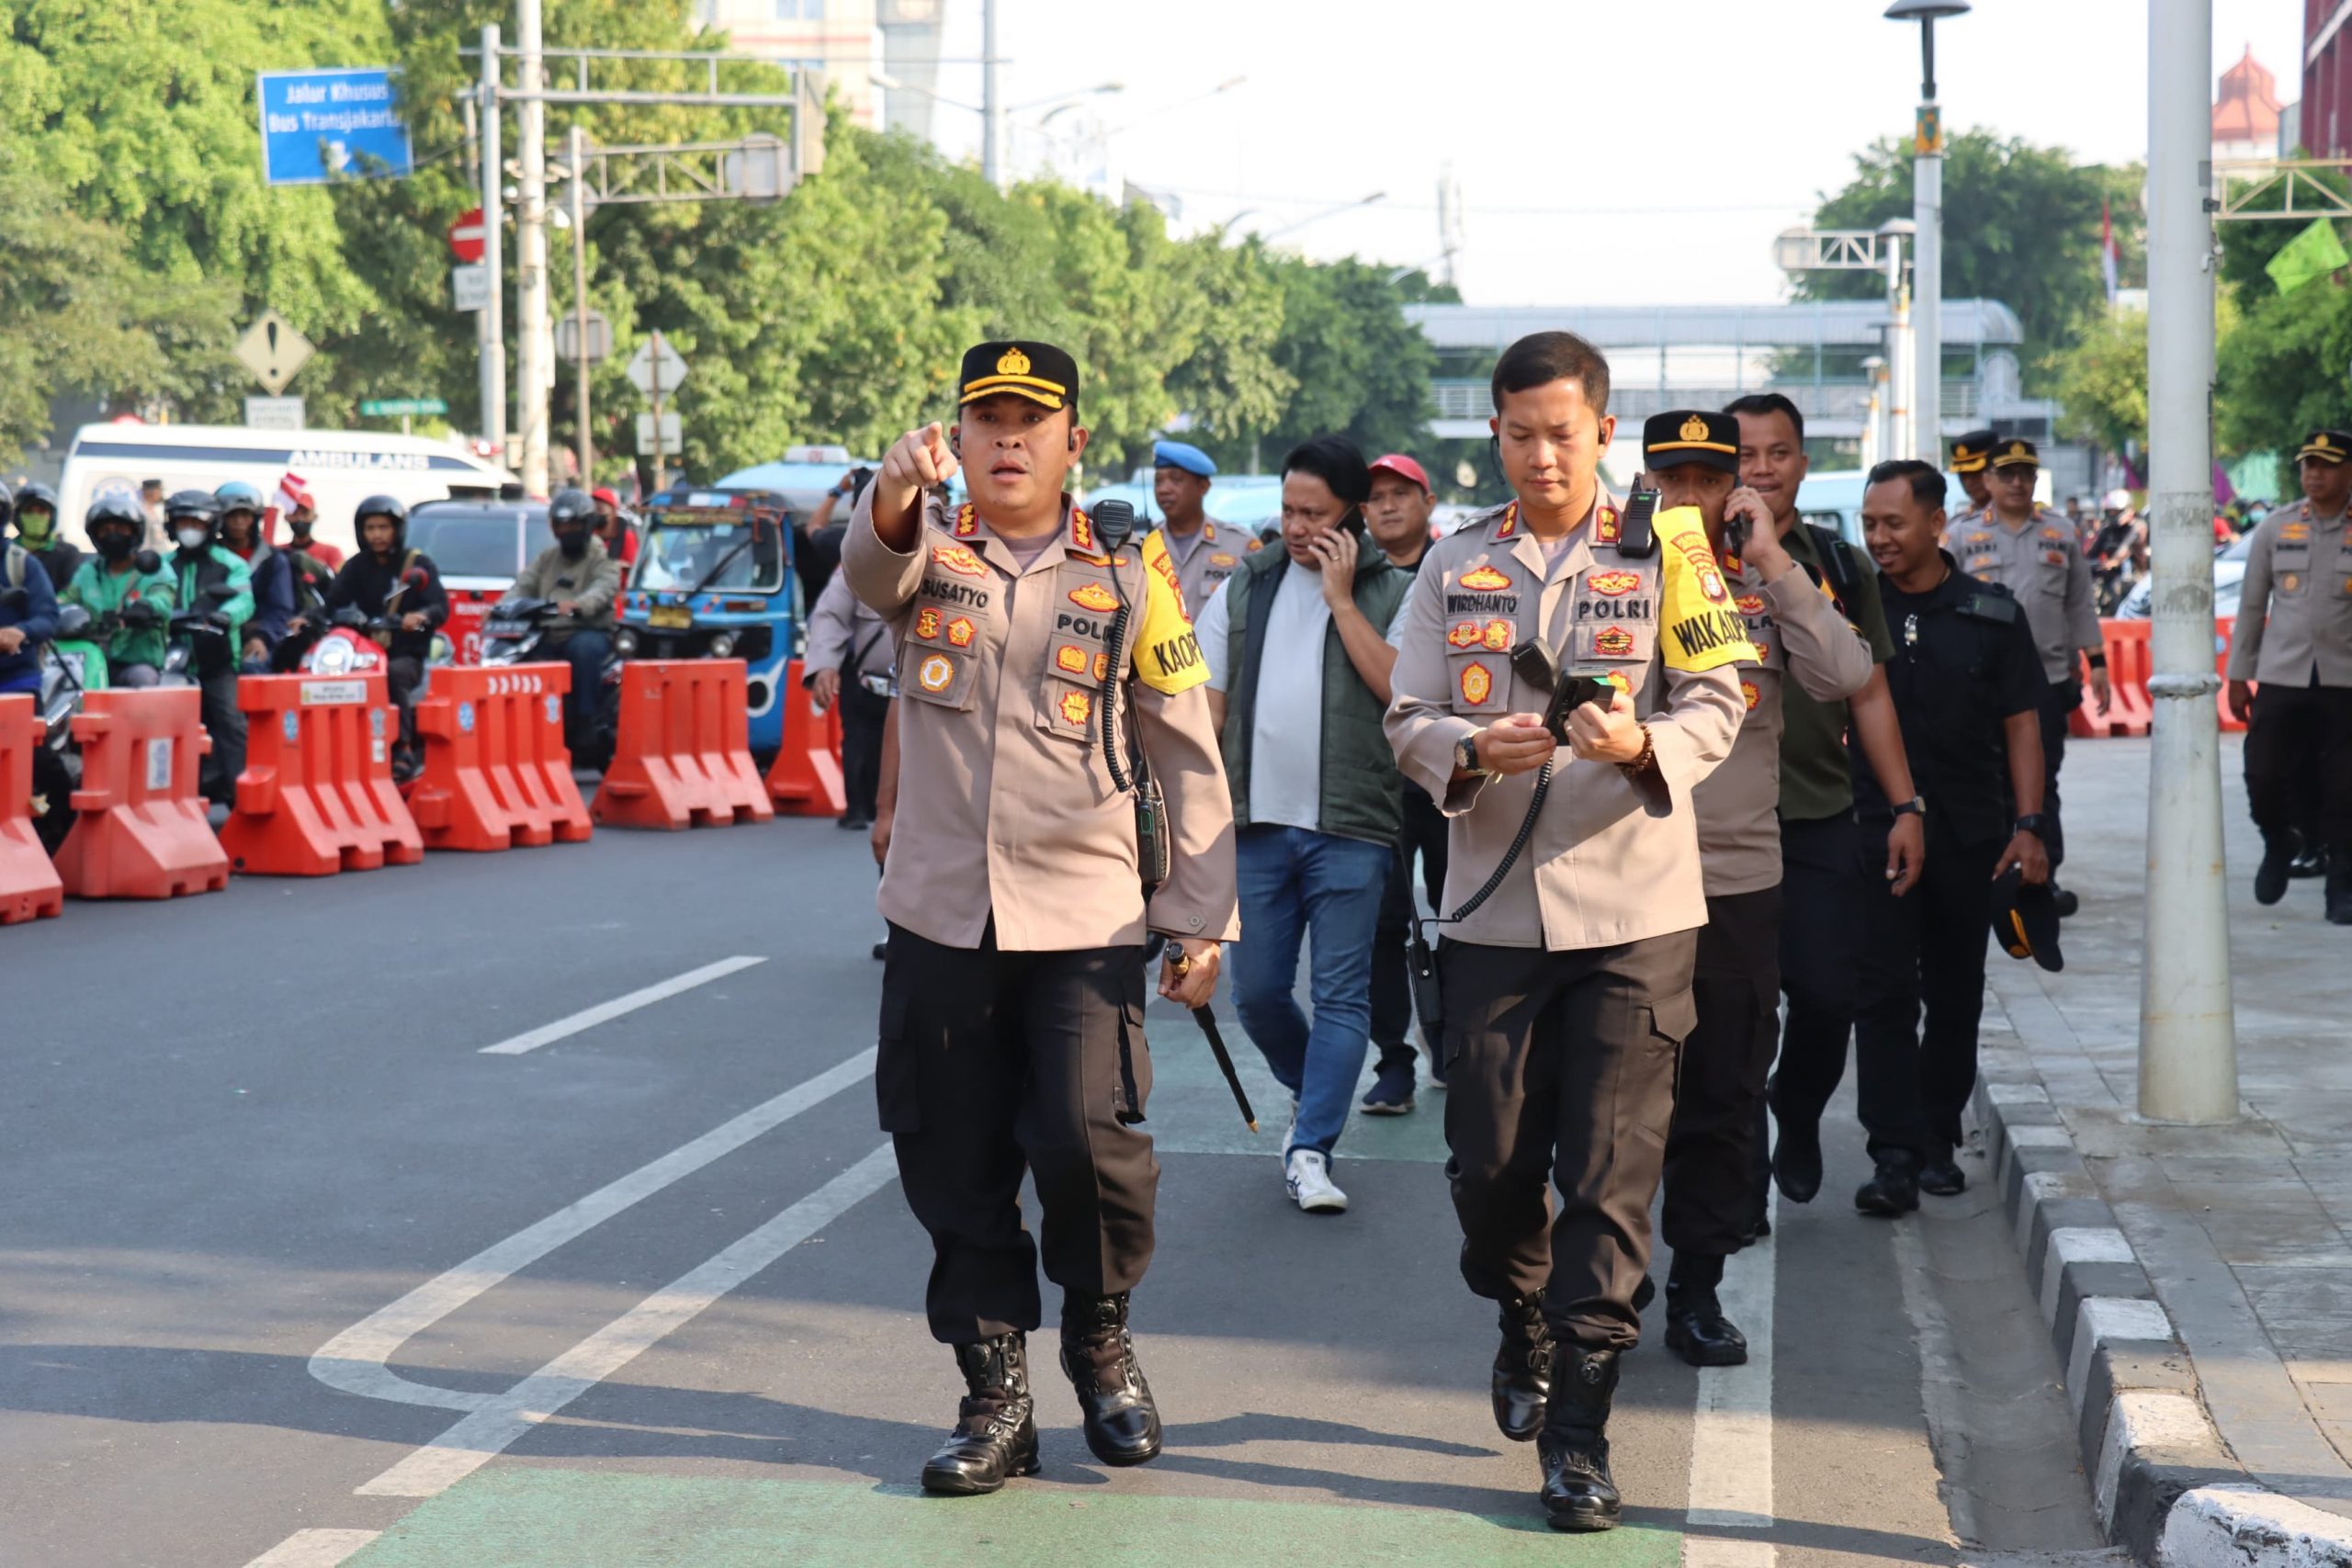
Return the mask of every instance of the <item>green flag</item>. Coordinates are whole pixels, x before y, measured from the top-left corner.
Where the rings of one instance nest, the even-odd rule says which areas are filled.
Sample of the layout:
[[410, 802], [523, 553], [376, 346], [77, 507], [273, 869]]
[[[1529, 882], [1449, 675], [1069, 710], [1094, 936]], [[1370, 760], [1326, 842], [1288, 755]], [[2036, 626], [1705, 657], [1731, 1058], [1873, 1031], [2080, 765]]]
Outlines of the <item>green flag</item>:
[[2266, 265], [2266, 270], [2282, 294], [2290, 293], [2308, 283], [2352, 263], [2331, 221], [2322, 219], [2314, 221], [2278, 252]]

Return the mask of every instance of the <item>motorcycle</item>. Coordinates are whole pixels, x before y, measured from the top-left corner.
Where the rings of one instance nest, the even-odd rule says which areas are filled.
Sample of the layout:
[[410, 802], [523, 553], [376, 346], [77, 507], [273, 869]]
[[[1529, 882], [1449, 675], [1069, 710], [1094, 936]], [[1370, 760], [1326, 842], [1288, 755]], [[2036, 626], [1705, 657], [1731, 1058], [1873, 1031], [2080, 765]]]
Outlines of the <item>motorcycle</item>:
[[[40, 750], [35, 758], [35, 831], [48, 852], [56, 853], [75, 818], [69, 796], [81, 786], [83, 765], [80, 750], [72, 735], [71, 722], [88, 693], [107, 690], [112, 683], [107, 649], [127, 620], [119, 611], [93, 615], [83, 604], [66, 604], [58, 612], [59, 635], [41, 649], [41, 683], [35, 702], [43, 728]], [[159, 686], [192, 686], [183, 649], [176, 667], [167, 656]], [[17, 588], [0, 595], [0, 604], [22, 605], [24, 590]], [[162, 612], [147, 607], [148, 626], [161, 623]]]
[[[554, 600], [512, 596], [494, 604], [482, 625], [481, 663], [484, 668], [562, 660], [562, 654], [551, 644], [551, 632], [568, 619]], [[601, 773], [610, 763], [617, 737], [622, 661], [617, 652], [608, 651], [599, 671], [599, 689], [593, 718], [584, 724], [572, 717], [569, 702], [566, 705], [566, 744], [575, 766]]]
[[[332, 679], [387, 672], [390, 665], [389, 645], [401, 627], [397, 615], [372, 617], [347, 604], [331, 613], [323, 621], [309, 617], [279, 641], [271, 657], [273, 670]], [[422, 765], [414, 746], [413, 704], [428, 694], [433, 669], [452, 663], [452, 648], [447, 638], [436, 631], [418, 679], [400, 714], [400, 738], [391, 759], [395, 781], [404, 788], [413, 782]]]

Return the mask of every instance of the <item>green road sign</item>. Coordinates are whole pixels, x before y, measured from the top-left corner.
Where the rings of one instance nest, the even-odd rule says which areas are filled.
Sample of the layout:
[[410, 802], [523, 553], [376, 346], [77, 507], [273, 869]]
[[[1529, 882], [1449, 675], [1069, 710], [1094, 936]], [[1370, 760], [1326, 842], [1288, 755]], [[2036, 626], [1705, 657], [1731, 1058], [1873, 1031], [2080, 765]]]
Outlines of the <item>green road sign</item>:
[[361, 415], [368, 417], [385, 417], [440, 415], [447, 413], [447, 406], [443, 400], [431, 398], [364, 400], [360, 405]]

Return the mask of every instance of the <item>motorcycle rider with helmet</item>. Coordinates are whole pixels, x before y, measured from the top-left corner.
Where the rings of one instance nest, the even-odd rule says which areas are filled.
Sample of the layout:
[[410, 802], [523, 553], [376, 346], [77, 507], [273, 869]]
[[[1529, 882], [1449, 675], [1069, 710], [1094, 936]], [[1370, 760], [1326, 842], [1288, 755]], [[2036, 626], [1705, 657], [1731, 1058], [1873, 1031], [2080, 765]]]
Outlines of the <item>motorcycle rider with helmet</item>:
[[20, 545], [40, 563], [53, 590], [61, 590], [72, 578], [84, 555], [58, 533], [58, 501], [55, 491], [46, 484], [29, 482], [17, 491], [14, 501], [15, 525]]
[[[0, 541], [0, 694], [40, 692], [41, 677], [40, 647], [57, 635], [57, 602], [51, 582], [34, 551], [13, 541]], [[21, 601], [12, 591], [22, 590]]]
[[220, 486], [213, 496], [220, 507], [220, 544], [248, 564], [254, 608], [240, 639], [243, 671], [247, 673], [269, 673], [271, 654], [286, 634], [298, 609], [292, 558], [274, 548], [266, 536], [264, 500], [256, 486], [233, 480]]
[[545, 636], [549, 651], [570, 663], [571, 672], [567, 705], [568, 731], [576, 739], [586, 735], [598, 708], [604, 663], [611, 652], [616, 603], [621, 589], [622, 570], [597, 533], [599, 510], [594, 499], [577, 488], [560, 491], [550, 502], [547, 522], [558, 543], [539, 552], [508, 590], [509, 597], [551, 600], [566, 619], [548, 627]]
[[166, 649], [166, 626], [177, 596], [173, 578], [151, 552], [142, 552], [139, 545], [146, 531], [146, 514], [136, 492], [125, 484], [100, 490], [86, 511], [84, 528], [96, 553], [82, 562], [61, 596], [61, 603], [80, 605], [95, 617], [114, 619], [106, 645], [108, 684], [130, 689], [157, 685]]
[[397, 497], [379, 493], [361, 501], [355, 513], [355, 530], [360, 547], [339, 570], [327, 592], [322, 610], [327, 615], [349, 606], [370, 619], [393, 622], [387, 651], [388, 691], [401, 715], [401, 750], [413, 756], [413, 695], [431, 654], [433, 634], [448, 617], [448, 601], [436, 567], [426, 554], [406, 547], [407, 507]]
[[238, 650], [243, 645], [243, 629], [254, 608], [251, 572], [246, 561], [219, 543], [219, 504], [210, 493], [191, 489], [174, 492], [164, 502], [165, 525], [176, 547], [170, 561], [177, 602], [183, 611], [205, 615], [225, 636], [198, 636], [192, 640], [190, 667], [202, 693], [202, 723], [213, 745], [204, 762], [202, 793], [215, 804], [230, 805], [246, 757], [246, 723], [237, 705]]

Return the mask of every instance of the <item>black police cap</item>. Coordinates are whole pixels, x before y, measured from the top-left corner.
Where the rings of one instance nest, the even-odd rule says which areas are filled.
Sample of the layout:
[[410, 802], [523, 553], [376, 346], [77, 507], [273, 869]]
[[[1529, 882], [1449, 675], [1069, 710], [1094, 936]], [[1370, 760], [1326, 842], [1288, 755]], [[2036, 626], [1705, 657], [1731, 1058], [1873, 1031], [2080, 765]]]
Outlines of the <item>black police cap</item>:
[[2031, 959], [2046, 970], [2057, 973], [2064, 968], [2060, 944], [2060, 919], [2049, 885], [2025, 886], [2020, 867], [2013, 867], [1995, 882], [1992, 931], [1997, 942], [2013, 959]]
[[1078, 368], [1073, 356], [1058, 347], [1035, 340], [1011, 340], [980, 344], [966, 352], [958, 379], [958, 406], [998, 395], [1018, 395], [1055, 411], [1075, 405], [1078, 398]]
[[1738, 471], [1738, 425], [1735, 415], [1694, 410], [1675, 410], [1654, 415], [1645, 421], [1644, 431], [1644, 462], [1646, 469], [1660, 470], [1695, 462], [1736, 476]]

